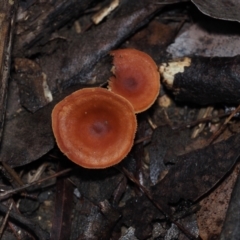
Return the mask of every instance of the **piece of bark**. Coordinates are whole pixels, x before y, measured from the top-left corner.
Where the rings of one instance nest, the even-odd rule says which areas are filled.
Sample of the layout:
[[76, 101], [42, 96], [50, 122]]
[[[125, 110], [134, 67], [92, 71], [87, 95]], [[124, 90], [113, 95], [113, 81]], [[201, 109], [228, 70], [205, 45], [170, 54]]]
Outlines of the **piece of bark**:
[[52, 94], [47, 84], [46, 74], [42, 73], [40, 66], [35, 62], [29, 59], [23, 58], [16, 58], [14, 61], [15, 69], [18, 73], [15, 78], [18, 84], [21, 103], [23, 106], [32, 112], [34, 112], [40, 108], [40, 107], [44, 106], [53, 100]]
[[84, 13], [84, 11], [96, 0], [79, 0], [75, 1], [71, 0], [56, 0], [54, 1], [43, 1], [33, 2], [31, 6], [22, 3], [20, 4], [18, 12], [17, 26], [15, 39], [14, 46], [14, 56], [18, 55], [23, 56], [29, 55], [32, 51], [28, 52], [30, 48], [37, 44], [43, 44], [48, 41], [52, 33], [63, 26], [70, 21], [72, 21], [80, 16]]
[[0, 143], [1, 141], [5, 115], [6, 107], [6, 100], [7, 96], [8, 80], [10, 67], [11, 55], [12, 41], [13, 29], [15, 21], [15, 14], [17, 7], [17, 1], [13, 2], [6, 0], [4, 0], [0, 2]]
[[163, 83], [174, 93], [176, 101], [182, 101], [204, 105], [217, 103], [236, 104], [240, 103], [240, 56], [236, 56], [234, 57], [215, 57], [211, 58], [205, 57], [195, 57], [191, 58], [187, 57], [170, 61], [170, 62], [161, 64], [160, 71], [163, 78]]

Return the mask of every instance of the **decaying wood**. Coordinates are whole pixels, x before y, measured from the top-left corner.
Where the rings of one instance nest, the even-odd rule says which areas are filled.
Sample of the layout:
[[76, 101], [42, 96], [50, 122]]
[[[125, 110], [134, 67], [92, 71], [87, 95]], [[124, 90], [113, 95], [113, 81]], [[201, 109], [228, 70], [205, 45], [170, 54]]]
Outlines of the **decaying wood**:
[[[71, 0], [59, 0], [55, 1], [43, 1], [37, 2], [22, 3], [19, 7], [18, 13], [16, 34], [14, 46], [14, 56], [21, 54], [21, 57], [31, 54], [31, 50], [30, 48], [39, 43], [44, 44], [50, 37], [51, 33], [65, 25], [67, 22], [72, 21], [81, 15], [87, 7], [91, 6], [94, 0], [79, 0], [75, 1]], [[32, 4], [30, 6], [27, 4]]]
[[15, 14], [17, 6], [17, 1], [12, 1], [4, 0], [0, 2], [0, 141], [1, 141], [4, 122], [4, 118], [6, 109], [6, 102], [8, 82], [10, 67], [11, 52], [12, 42], [13, 28], [15, 20]]
[[196, 57], [190, 58], [186, 57], [161, 64], [160, 71], [163, 77], [163, 83], [172, 91], [177, 101], [183, 101], [191, 103], [196, 103], [202, 105], [218, 103], [233, 104], [240, 103], [240, 56], [233, 57]]

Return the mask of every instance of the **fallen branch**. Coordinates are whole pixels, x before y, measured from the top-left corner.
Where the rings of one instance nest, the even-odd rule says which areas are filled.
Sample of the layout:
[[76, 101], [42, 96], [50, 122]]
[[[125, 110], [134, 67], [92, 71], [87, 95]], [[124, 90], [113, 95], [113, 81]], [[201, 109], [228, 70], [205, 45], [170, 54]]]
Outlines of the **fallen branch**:
[[204, 105], [217, 103], [234, 104], [240, 103], [240, 56], [233, 57], [215, 57], [211, 58], [205, 57], [198, 57], [190, 58], [186, 57], [161, 64], [160, 69], [163, 79], [163, 83], [174, 93], [176, 101], [184, 101], [192, 103], [196, 103], [200, 105]]

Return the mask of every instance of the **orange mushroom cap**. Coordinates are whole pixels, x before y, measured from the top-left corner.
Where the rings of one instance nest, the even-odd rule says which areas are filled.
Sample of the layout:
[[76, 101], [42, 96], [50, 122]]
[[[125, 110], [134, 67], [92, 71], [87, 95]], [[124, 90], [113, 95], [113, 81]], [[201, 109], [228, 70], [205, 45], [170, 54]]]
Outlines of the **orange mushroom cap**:
[[107, 90], [102, 88], [87, 88], [77, 91], [65, 98], [54, 107], [52, 114], [52, 126], [56, 141], [61, 151], [71, 160], [82, 167], [89, 168], [105, 168], [117, 164], [128, 154], [132, 147], [137, 126], [136, 117], [132, 106], [126, 99]]
[[133, 106], [136, 113], [142, 112], [147, 109], [153, 104], [157, 97], [159, 93], [160, 87], [160, 75], [156, 64], [151, 57], [147, 54], [138, 50], [132, 49], [121, 49], [110, 52], [113, 57], [114, 71], [114, 76], [110, 78], [109, 85], [109, 90], [115, 93], [120, 95], [128, 100]]

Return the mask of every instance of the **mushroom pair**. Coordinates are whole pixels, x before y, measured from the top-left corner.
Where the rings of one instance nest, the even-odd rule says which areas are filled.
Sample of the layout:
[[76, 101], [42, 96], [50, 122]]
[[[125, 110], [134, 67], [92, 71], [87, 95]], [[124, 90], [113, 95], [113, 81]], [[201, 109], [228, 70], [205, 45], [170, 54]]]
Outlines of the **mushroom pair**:
[[109, 167], [118, 163], [128, 154], [132, 147], [137, 126], [136, 116], [135, 114], [143, 111], [150, 107], [156, 99], [160, 88], [160, 79], [156, 64], [149, 55], [140, 51], [133, 49], [121, 49], [112, 52], [114, 68], [114, 77], [111, 77], [109, 83], [109, 90], [101, 88], [85, 88], [77, 91], [68, 96], [55, 106], [52, 113], [52, 127], [59, 149], [71, 160], [82, 167], [89, 168], [104, 168]]

